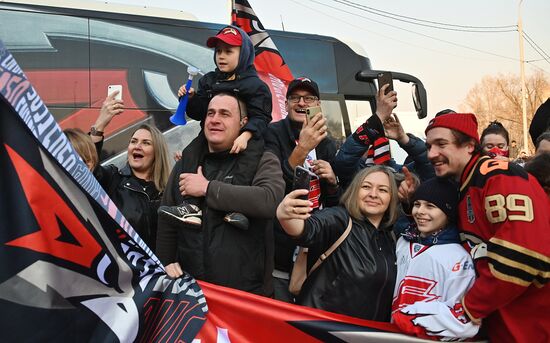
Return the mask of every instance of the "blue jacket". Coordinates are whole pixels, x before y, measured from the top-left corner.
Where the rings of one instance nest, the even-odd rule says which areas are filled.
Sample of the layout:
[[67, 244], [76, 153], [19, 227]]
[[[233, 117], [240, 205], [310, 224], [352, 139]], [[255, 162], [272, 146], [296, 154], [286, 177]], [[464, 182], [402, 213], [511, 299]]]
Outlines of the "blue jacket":
[[[367, 122], [369, 125], [365, 127], [365, 133], [368, 138], [368, 142], [362, 141], [356, 133], [349, 136], [340, 148], [334, 160], [333, 165], [334, 172], [338, 177], [341, 185], [345, 188], [349, 185], [355, 174], [367, 166], [363, 155], [368, 151], [371, 142], [378, 138], [383, 136], [383, 129], [379, 118], [374, 114]], [[427, 150], [424, 141], [411, 134], [407, 134], [409, 137], [409, 142], [405, 145], [400, 145], [407, 153], [413, 161], [404, 165], [411, 171], [418, 175], [421, 181], [427, 180], [436, 176], [432, 165], [427, 157]], [[391, 159], [387, 165], [399, 172], [401, 172], [403, 165], [397, 164], [395, 160]]]

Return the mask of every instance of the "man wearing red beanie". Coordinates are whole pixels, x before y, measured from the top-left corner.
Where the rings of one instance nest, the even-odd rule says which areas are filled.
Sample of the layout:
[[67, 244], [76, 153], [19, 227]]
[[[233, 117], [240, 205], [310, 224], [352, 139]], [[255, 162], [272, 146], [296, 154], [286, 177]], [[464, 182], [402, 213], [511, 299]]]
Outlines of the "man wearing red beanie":
[[536, 180], [518, 165], [480, 155], [479, 139], [475, 114], [452, 113], [433, 118], [426, 129], [428, 156], [438, 177], [452, 178], [460, 184], [460, 201], [458, 209], [458, 225], [474, 260], [477, 277], [475, 283], [462, 300], [463, 308], [472, 321], [486, 325], [491, 342], [550, 342], [550, 287], [548, 283], [550, 275], [550, 201]]

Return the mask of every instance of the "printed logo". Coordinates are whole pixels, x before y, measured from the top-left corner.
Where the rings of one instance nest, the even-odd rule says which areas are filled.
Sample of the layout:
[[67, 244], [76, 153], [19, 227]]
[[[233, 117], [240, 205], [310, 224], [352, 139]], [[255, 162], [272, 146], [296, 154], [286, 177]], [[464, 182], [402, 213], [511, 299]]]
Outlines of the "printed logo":
[[237, 31], [234, 28], [229, 27], [225, 28], [222, 32], [222, 34], [226, 35], [227, 34], [232, 34], [236, 36], [238, 35]]

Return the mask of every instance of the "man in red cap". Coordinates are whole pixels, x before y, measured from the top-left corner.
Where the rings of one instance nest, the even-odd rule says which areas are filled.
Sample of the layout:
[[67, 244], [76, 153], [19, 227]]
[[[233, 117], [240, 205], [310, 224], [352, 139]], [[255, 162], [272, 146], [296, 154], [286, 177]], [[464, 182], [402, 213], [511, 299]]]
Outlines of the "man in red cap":
[[454, 113], [433, 118], [426, 129], [428, 157], [434, 167], [437, 176], [454, 179], [460, 186], [458, 222], [463, 238], [474, 260], [477, 277], [473, 286], [462, 299], [463, 308], [473, 322], [486, 324], [491, 342], [548, 342], [550, 338], [550, 288], [547, 283], [550, 277], [550, 201], [536, 180], [518, 165], [480, 155], [477, 121], [475, 115]]

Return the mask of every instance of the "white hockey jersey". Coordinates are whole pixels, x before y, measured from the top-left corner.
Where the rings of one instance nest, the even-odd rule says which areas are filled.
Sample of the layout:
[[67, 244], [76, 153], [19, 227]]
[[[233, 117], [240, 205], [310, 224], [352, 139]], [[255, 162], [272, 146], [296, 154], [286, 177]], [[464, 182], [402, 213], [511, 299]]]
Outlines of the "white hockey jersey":
[[398, 269], [392, 307], [392, 321], [405, 333], [433, 340], [460, 340], [472, 337], [477, 334], [479, 327], [470, 322], [464, 312], [460, 302], [463, 296], [472, 285], [475, 278], [474, 265], [471, 258], [461, 245], [457, 243], [434, 245], [425, 245], [408, 241], [400, 236], [396, 249]]

